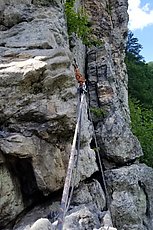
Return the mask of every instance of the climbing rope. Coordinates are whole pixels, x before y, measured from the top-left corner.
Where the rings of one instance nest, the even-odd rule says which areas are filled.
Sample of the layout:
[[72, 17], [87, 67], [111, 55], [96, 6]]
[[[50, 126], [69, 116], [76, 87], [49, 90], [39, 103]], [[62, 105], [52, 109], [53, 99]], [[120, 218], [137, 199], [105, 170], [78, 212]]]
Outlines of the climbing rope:
[[[62, 197], [61, 204], [59, 212], [58, 222], [57, 226], [58, 230], [62, 230], [63, 229], [63, 225], [66, 212], [67, 211], [69, 207], [70, 201], [74, 187], [75, 183], [73, 182], [71, 187], [72, 176], [73, 171], [75, 163], [76, 146], [78, 134], [79, 132], [80, 134], [81, 122], [81, 118], [83, 103], [85, 95], [84, 92], [81, 95], [81, 97], [79, 109], [77, 121], [75, 129], [71, 151], [69, 162], [68, 166], [67, 173], [64, 186]], [[78, 162], [78, 157], [80, 140], [78, 140], [79, 143], [77, 145], [77, 158], [76, 162]], [[71, 192], [70, 191], [70, 186], [71, 188]], [[70, 193], [70, 197], [69, 195]]]
[[107, 212], [109, 213], [110, 219], [110, 223], [107, 229], [109, 230], [109, 227], [112, 227], [113, 225], [111, 214], [110, 205], [110, 199], [109, 194], [107, 188], [105, 177], [103, 168], [102, 163], [102, 161], [100, 155], [98, 144], [95, 130], [92, 117], [91, 112], [89, 107], [89, 118], [91, 122], [92, 126], [93, 136], [95, 143], [96, 150], [99, 164], [99, 168], [100, 168], [101, 175], [103, 186], [104, 191], [106, 199], [106, 207], [108, 211]]
[[[72, 182], [71, 189], [68, 202], [67, 201], [67, 205], [66, 212], [67, 212], [70, 205], [70, 204], [72, 197], [74, 189], [75, 183], [76, 183], [77, 173], [78, 167], [78, 163], [80, 152], [80, 145], [81, 129], [81, 124], [82, 118], [81, 120], [82, 114], [82, 109], [81, 112], [80, 118], [78, 131], [77, 144], [76, 149], [77, 147], [77, 152], [75, 161], [74, 170]], [[78, 92], [78, 105], [77, 116], [78, 118], [79, 111], [78, 111], [80, 107], [81, 93], [79, 89]]]
[[[78, 103], [77, 120], [71, 151], [66, 177], [62, 196], [61, 204], [58, 217], [58, 221], [57, 228], [58, 230], [62, 230], [66, 213], [68, 211], [69, 207], [72, 197], [74, 189], [75, 183], [76, 183], [77, 171], [78, 162], [80, 151], [80, 146], [81, 126], [81, 120], [83, 103], [86, 91], [85, 81], [83, 76], [79, 73], [78, 67], [75, 60], [74, 68], [75, 70], [76, 79], [77, 79], [79, 84], [78, 97]], [[98, 158], [101, 175], [103, 185], [106, 198], [106, 206], [109, 211], [110, 205], [110, 201], [109, 197], [106, 183], [101, 159], [99, 149], [93, 122], [90, 109], [89, 107], [89, 118], [92, 124], [93, 136], [95, 143], [96, 150], [97, 154], [97, 158]], [[113, 221], [110, 219], [111, 223]], [[110, 217], [111, 218], [111, 214]]]
[[90, 107], [89, 109], [89, 118], [91, 122], [92, 126], [93, 136], [95, 143], [96, 150], [99, 164], [100, 169], [101, 173], [102, 181], [104, 188], [106, 199], [106, 205], [108, 209], [110, 205], [110, 199], [108, 193], [107, 187], [105, 179], [104, 170], [103, 171], [102, 161], [100, 155], [98, 144], [96, 136], [95, 129], [93, 124], [93, 120], [91, 114]]

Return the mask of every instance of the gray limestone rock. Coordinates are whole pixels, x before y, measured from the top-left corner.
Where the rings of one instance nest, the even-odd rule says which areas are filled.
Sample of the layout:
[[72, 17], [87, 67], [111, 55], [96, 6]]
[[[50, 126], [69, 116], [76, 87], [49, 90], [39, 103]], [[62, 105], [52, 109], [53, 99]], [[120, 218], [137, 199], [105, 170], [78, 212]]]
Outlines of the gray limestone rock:
[[[89, 98], [92, 116], [94, 123], [97, 138], [100, 149], [101, 157], [106, 168], [114, 168], [134, 163], [143, 153], [139, 142], [136, 137], [132, 134], [130, 127], [130, 123], [128, 103], [127, 79], [126, 68], [124, 62], [125, 52], [124, 54], [125, 38], [127, 34], [127, 23], [128, 19], [127, 10], [128, 5], [126, 1], [112, 0], [108, 2], [104, 1], [87, 1], [85, 5], [88, 12], [93, 22], [94, 32], [99, 39], [102, 39], [103, 43], [99, 49], [94, 48], [88, 49], [87, 60], [87, 70], [89, 94]], [[152, 176], [151, 169], [145, 166], [140, 166], [132, 165], [124, 168], [114, 169], [106, 172], [106, 178], [109, 189], [110, 196], [112, 197], [111, 210], [113, 218], [113, 223], [119, 230], [132, 229], [152, 229], [152, 212], [150, 208], [152, 204], [152, 198], [148, 199], [148, 197], [152, 189], [148, 184], [147, 180], [151, 181]], [[148, 179], [144, 180], [144, 175], [141, 171], [145, 171], [145, 175], [148, 175]], [[150, 191], [146, 194], [146, 188]]]
[[23, 211], [24, 207], [24, 204], [22, 198], [22, 194], [21, 194], [19, 182], [17, 181], [15, 177], [13, 178], [10, 172], [3, 162], [2, 165], [0, 162], [0, 206], [1, 212], [0, 217], [1, 215], [0, 222], [0, 228], [2, 229], [4, 225], [4, 223], [8, 223], [9, 221], [14, 219], [19, 213]]
[[71, 204], [74, 205], [81, 205], [83, 203], [87, 205], [92, 204], [92, 205], [94, 204], [99, 212], [103, 211], [106, 205], [106, 200], [105, 195], [101, 187], [101, 186], [98, 181], [94, 180], [93, 181], [87, 184], [81, 183], [78, 188], [74, 191], [74, 195], [73, 195]]
[[[140, 157], [143, 153], [140, 145], [136, 137], [134, 137], [127, 121], [123, 115], [123, 106], [120, 101], [118, 95], [118, 91], [119, 89], [116, 83], [116, 74], [114, 71], [114, 67], [111, 58], [108, 53], [107, 46], [105, 46], [99, 50], [94, 49], [88, 52], [88, 71], [89, 91], [90, 105], [93, 118], [95, 125], [98, 142], [100, 148], [103, 153], [103, 157], [111, 161], [119, 164], [123, 164], [130, 161], [133, 161]], [[96, 113], [97, 111], [101, 111], [101, 113]]]
[[77, 207], [75, 211], [73, 208], [73, 213], [69, 214], [65, 219], [65, 221], [63, 229], [66, 230], [71, 230], [69, 229], [78, 230], [84, 230], [86, 229], [91, 230], [95, 227], [100, 227], [100, 223], [97, 214], [93, 212], [88, 207], [84, 206], [82, 207]]
[[[99, 212], [95, 205], [91, 204], [87, 204], [83, 205], [80, 205], [74, 208], [68, 212], [65, 218], [63, 228], [65, 230], [72, 230], [70, 229], [77, 230], [83, 230], [87, 229], [94, 230], [117, 230], [117, 229], [112, 227], [112, 223], [102, 223], [102, 218], [105, 217], [106, 213]], [[53, 229], [56, 229], [57, 223], [57, 221], [52, 224]]]
[[[128, 103], [127, 79], [126, 67], [124, 62], [128, 17], [127, 10], [128, 0], [112, 0], [108, 1], [102, 0], [85, 1], [84, 6], [92, 22], [93, 32], [101, 42], [101, 47], [90, 47], [86, 54], [86, 48], [78, 38], [73, 35], [70, 43], [71, 53], [69, 47], [67, 28], [63, 5], [65, 1], [59, 0], [50, 1], [46, 0], [10, 0], [6, 1], [0, 0], [0, 98], [0, 203], [1, 215], [0, 228], [4, 228], [9, 222], [14, 220], [27, 207], [39, 199], [63, 188], [64, 181], [77, 117], [77, 87], [72, 66], [74, 56], [83, 75], [87, 72], [89, 96], [84, 102], [82, 116], [83, 124], [81, 130], [81, 143], [77, 174], [73, 174], [75, 178], [75, 190], [71, 205], [66, 217], [64, 226], [64, 230], [73, 229], [79, 230], [88, 229], [94, 230], [114, 229], [112, 225], [107, 223], [104, 209], [106, 205], [106, 199], [100, 184], [95, 180], [90, 180], [98, 170], [94, 148], [93, 131], [91, 119], [87, 104], [91, 106], [91, 114], [95, 129], [100, 152], [105, 167], [110, 169], [105, 171], [109, 193], [111, 197], [111, 211], [114, 226], [119, 230], [153, 230], [153, 189], [152, 185], [153, 175], [153, 170], [145, 165], [133, 164], [142, 154], [141, 147], [137, 139], [130, 130], [130, 121]], [[12, 228], [15, 230], [54, 229], [57, 222], [51, 225], [49, 221], [44, 219], [49, 211], [59, 210], [50, 204], [45, 208], [39, 207], [31, 211]], [[75, 9], [79, 8], [81, 0], [76, 0]], [[115, 169], [112, 168], [127, 165], [127, 166]]]
[[[2, 221], [2, 227], [11, 221], [28, 206], [32, 204], [40, 196], [46, 196], [53, 192], [57, 191], [63, 187], [76, 122], [77, 108], [77, 88], [72, 65], [72, 55], [69, 49], [67, 30], [63, 7], [59, 1], [52, 1], [46, 4], [46, 1], [28, 1], [15, 0], [7, 2], [0, 0], [0, 9], [3, 13], [3, 17], [0, 17], [0, 21], [6, 30], [0, 32], [0, 49], [1, 53], [0, 62], [0, 138], [1, 163], [5, 169], [4, 175], [8, 171], [8, 182], [13, 196], [2, 196], [3, 201], [0, 205], [0, 210], [4, 206], [3, 202], [7, 205], [1, 215]], [[80, 182], [91, 176], [98, 168], [96, 162], [95, 152], [90, 148], [90, 144], [92, 137], [91, 123], [88, 119], [87, 108], [87, 104], [85, 99], [82, 116], [84, 123], [82, 131], [80, 156], [78, 162], [78, 172], [76, 180], [76, 186]], [[5, 177], [1, 177], [1, 183], [0, 194], [4, 194], [8, 187], [5, 187]], [[14, 210], [6, 217], [7, 210], [15, 206]]]
[[[69, 210], [66, 215], [64, 222], [63, 230], [64, 229], [66, 230], [71, 229], [77, 230], [77, 229], [81, 230], [88, 229], [94, 229], [104, 225], [105, 224], [102, 220], [104, 215], [103, 210], [106, 206], [106, 202], [105, 195], [98, 181], [94, 180], [90, 182], [85, 184], [86, 183], [81, 183], [78, 188], [76, 188], [74, 192]], [[55, 222], [54, 224], [53, 222], [53, 227], [56, 227], [57, 222]]]
[[[85, 205], [80, 205], [76, 207], [75, 207], [69, 212], [65, 218], [63, 228], [63, 230], [83, 230], [87, 229], [92, 230], [95, 228], [99, 228], [100, 226], [99, 213], [95, 212], [97, 211], [94, 206], [95, 205], [89, 205], [91, 206]], [[56, 222], [52, 224], [54, 230], [55, 229], [56, 229], [57, 224], [57, 220]]]
[[[82, 182], [79, 187], [75, 190], [73, 195], [69, 210], [66, 214], [66, 217], [64, 223], [64, 229], [83, 229], [87, 228], [91, 229], [102, 226], [108, 224], [108, 220], [103, 221], [102, 219], [105, 214], [104, 212], [103, 214], [103, 208], [104, 208], [106, 204], [105, 197], [104, 193], [98, 181], [94, 180], [90, 182], [85, 184]], [[26, 214], [24, 218], [17, 223], [14, 227], [13, 230], [29, 230], [33, 223], [42, 216], [43, 218], [49, 214], [50, 212], [50, 220], [53, 224], [53, 229], [56, 228], [59, 208], [59, 202], [53, 202], [53, 203], [51, 201], [43, 205], [36, 207], [28, 213]]]
[[153, 169], [148, 167], [143, 164], [133, 164], [133, 165], [116, 169], [109, 170], [105, 172], [108, 187], [112, 198], [111, 207], [111, 213], [113, 218], [113, 222], [118, 230], [122, 230], [127, 229], [129, 230], [134, 229], [143, 229], [141, 230], [147, 229], [151, 230], [152, 228], [153, 212], [152, 214], [153, 199], [152, 194], [153, 196], [152, 189], [153, 191], [152, 185], [153, 173]]
[[116, 228], [112, 227], [111, 227], [105, 226], [107, 227], [102, 227], [98, 229], [93, 228], [95, 229], [92, 230], [118, 230]]
[[32, 225], [33, 226], [29, 229], [32, 230], [52, 230], [53, 229], [51, 224], [48, 219], [42, 218], [38, 220]]
[[50, 222], [53, 222], [57, 220], [58, 213], [60, 205], [60, 201], [58, 195], [55, 199], [55, 196], [54, 199], [52, 198], [45, 202], [36, 206], [31, 210], [24, 215], [22, 219], [18, 219], [18, 220], [13, 227], [13, 230], [30, 230], [30, 229], [34, 224], [36, 221], [41, 219], [42, 218], [46, 220], [47, 216], [51, 217], [49, 219]]

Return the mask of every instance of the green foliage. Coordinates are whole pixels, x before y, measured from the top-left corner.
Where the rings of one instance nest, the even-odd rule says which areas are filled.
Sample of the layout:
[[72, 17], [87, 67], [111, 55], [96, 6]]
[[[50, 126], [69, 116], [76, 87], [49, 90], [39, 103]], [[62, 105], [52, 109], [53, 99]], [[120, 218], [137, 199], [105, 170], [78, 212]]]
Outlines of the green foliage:
[[130, 100], [129, 101], [130, 110], [131, 118], [132, 123], [131, 124], [133, 133], [137, 136], [141, 144], [145, 156], [141, 158], [141, 161], [144, 162], [153, 168], [153, 62], [146, 64], [140, 54], [142, 47], [138, 42], [138, 39], [133, 37], [132, 33], [129, 34], [126, 52], [126, 57], [125, 61], [127, 66], [127, 70], [129, 78], [128, 84]]
[[152, 61], [148, 63], [149, 66], [152, 70], [153, 68], [153, 61]]
[[125, 62], [126, 62], [129, 80], [129, 95], [134, 98], [135, 98], [140, 101], [141, 104], [148, 108], [153, 108], [153, 64], [146, 64], [143, 59], [143, 58], [140, 54], [142, 47], [138, 42], [138, 39], [133, 37], [133, 33], [129, 32], [127, 45], [126, 52], [126, 57]]
[[148, 68], [151, 75], [153, 76], [153, 62], [149, 62], [148, 64]]
[[128, 55], [128, 59], [127, 56], [125, 62], [126, 62], [129, 80], [129, 95], [138, 100], [146, 107], [149, 108], [153, 108], [153, 68], [151, 71], [151, 67], [147, 66], [149, 65], [144, 63], [145, 62], [135, 60], [135, 57]]
[[90, 46], [94, 45], [95, 46], [100, 46], [101, 44], [101, 42], [96, 39], [92, 32], [93, 32], [92, 27], [91, 29], [91, 24], [89, 21], [89, 19], [83, 8], [80, 8], [77, 13], [74, 9], [74, 6], [75, 0], [67, 0], [65, 4], [65, 12], [67, 17], [67, 21], [68, 31], [69, 36], [73, 34], [74, 32], [82, 41], [84, 45]]
[[105, 117], [106, 115], [106, 111], [104, 109], [95, 107], [91, 107], [93, 108], [90, 108], [91, 113], [97, 117], [98, 118]]
[[147, 109], [141, 106], [139, 101], [133, 100], [135, 99], [130, 99], [129, 102], [130, 110], [131, 114], [132, 128], [133, 133], [137, 136], [141, 144], [144, 154], [144, 155], [141, 159], [141, 161], [152, 167], [153, 167], [153, 110], [149, 109]]
[[93, 148], [92, 149], [96, 152], [100, 151], [100, 148], [99, 147], [95, 148], [97, 147]]
[[106, 6], [107, 11], [109, 15], [111, 15], [112, 9], [112, 7], [110, 3], [109, 2]]

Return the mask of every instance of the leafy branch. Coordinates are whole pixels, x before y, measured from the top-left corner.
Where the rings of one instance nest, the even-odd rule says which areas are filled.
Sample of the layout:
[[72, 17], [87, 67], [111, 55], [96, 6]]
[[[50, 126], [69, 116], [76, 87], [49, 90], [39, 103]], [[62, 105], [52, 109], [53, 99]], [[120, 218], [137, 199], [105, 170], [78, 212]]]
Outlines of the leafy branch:
[[65, 4], [65, 12], [67, 19], [67, 21], [68, 33], [70, 37], [74, 32], [82, 41], [83, 43], [84, 44], [88, 46], [93, 46], [91, 45], [97, 46], [101, 45], [101, 41], [98, 41], [94, 35], [93, 32], [89, 18], [83, 7], [80, 8], [77, 12], [74, 10], [74, 6], [75, 0], [67, 0]]

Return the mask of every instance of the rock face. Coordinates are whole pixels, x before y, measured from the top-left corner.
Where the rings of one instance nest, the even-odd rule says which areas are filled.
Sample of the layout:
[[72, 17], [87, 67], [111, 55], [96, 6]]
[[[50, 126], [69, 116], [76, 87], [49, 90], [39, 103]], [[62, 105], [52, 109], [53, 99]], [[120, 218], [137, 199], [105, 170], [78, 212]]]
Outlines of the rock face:
[[[109, 2], [101, 1], [87, 1], [86, 7], [92, 19], [95, 23], [95, 33], [103, 42], [103, 46], [98, 49], [90, 49], [87, 54], [87, 74], [89, 89], [89, 98], [91, 111], [101, 155], [105, 169], [106, 169], [105, 174], [110, 197], [111, 197], [110, 208], [111, 213], [114, 226], [119, 230], [152, 229], [152, 212], [150, 208], [152, 205], [152, 199], [150, 196], [150, 192], [152, 189], [150, 185], [152, 180], [153, 170], [145, 165], [138, 164], [134, 164], [142, 154], [141, 147], [137, 139], [132, 133], [130, 129], [129, 111], [128, 107], [127, 92], [127, 76], [124, 61], [125, 38], [127, 33], [127, 22], [128, 18], [127, 13], [127, 1], [120, 1], [114, 0]], [[105, 9], [109, 6], [109, 12]], [[147, 180], [143, 178], [147, 175]]]
[[[102, 114], [92, 117], [95, 121], [95, 126], [100, 147], [106, 160], [118, 164], [123, 164], [127, 162], [132, 161], [142, 155], [141, 148], [137, 140], [133, 135], [128, 124], [129, 118], [129, 113], [127, 95], [127, 79], [126, 70], [124, 62], [124, 55], [125, 41], [124, 37], [127, 32], [127, 1], [111, 1], [107, 3], [104, 1], [94, 1], [92, 5], [88, 0], [86, 4], [87, 9], [95, 23], [95, 33], [103, 42], [103, 46], [98, 49], [90, 49], [87, 55], [88, 67], [87, 75], [89, 86], [89, 96], [91, 111], [97, 108]], [[99, 23], [101, 19], [107, 23], [107, 27], [104, 26], [103, 22]], [[108, 8], [108, 4], [111, 11], [105, 10]], [[118, 12], [122, 12], [121, 16]], [[117, 20], [121, 19], [121, 23]], [[97, 8], [99, 9], [97, 14]]]
[[[72, 55], [69, 49], [67, 31], [64, 13], [60, 2], [39, 1], [13, 1], [0, 1], [0, 9], [3, 14], [1, 19], [0, 44], [1, 57], [0, 63], [0, 152], [2, 160], [0, 164], [1, 180], [1, 196], [0, 209], [2, 209], [0, 227], [2, 228], [11, 221], [28, 206], [45, 196], [62, 188], [66, 172], [76, 120], [77, 91], [73, 69], [71, 65], [72, 59]], [[90, 122], [87, 117], [87, 106], [84, 102], [84, 110], [83, 117], [85, 125], [82, 131], [82, 138], [83, 145], [81, 149], [81, 156], [79, 160], [79, 168], [76, 183], [90, 177], [94, 172], [98, 170], [94, 151], [90, 148], [91, 132]]]
[[[83, 123], [81, 131], [81, 146], [77, 174], [75, 178], [75, 189], [71, 204], [64, 222], [64, 229], [74, 229], [78, 230], [93, 229], [105, 229], [132, 230], [153, 230], [153, 204], [152, 189], [153, 169], [137, 162], [142, 153], [141, 147], [137, 139], [130, 130], [130, 120], [128, 104], [127, 79], [126, 68], [124, 62], [124, 53], [128, 19], [127, 10], [128, 4], [127, 0], [87, 0], [83, 2], [91, 20], [94, 34], [101, 42], [101, 47], [86, 48], [79, 39], [73, 37], [73, 47], [70, 52], [64, 8], [64, 1], [58, 0], [10, 0], [6, 1], [0, 0], [0, 131], [0, 225], [0, 229], [14, 230], [55, 229], [59, 205], [59, 193], [63, 187], [77, 116], [77, 88], [72, 65], [74, 56], [82, 73], [86, 75], [88, 87], [88, 100], [84, 100], [82, 117]], [[93, 121], [101, 158], [103, 162], [110, 200], [110, 209], [113, 222], [113, 227], [107, 211], [107, 203], [101, 177], [96, 159], [94, 135], [91, 120]], [[36, 203], [38, 205], [21, 219], [21, 217], [15, 222], [18, 215], [26, 212], [26, 208], [33, 207]], [[79, 7], [82, 1], [76, 1], [75, 8]], [[51, 224], [46, 218], [49, 211]], [[39, 204], [44, 201], [48, 204]]]
[[106, 171], [106, 176], [108, 187], [111, 191], [110, 192], [112, 195], [111, 211], [113, 218], [114, 223], [117, 229], [133, 229], [137, 230], [151, 229], [153, 228], [153, 216], [152, 212], [153, 200], [152, 194], [153, 194], [152, 182], [153, 176], [153, 169], [150, 168], [143, 164], [132, 164], [134, 165], [118, 168], [120, 169], [114, 169]]
[[[142, 155], [142, 151], [137, 139], [133, 135], [127, 122], [123, 114], [125, 109], [121, 103], [120, 99], [118, 97], [118, 91], [120, 88], [116, 82], [116, 76], [119, 76], [114, 72], [113, 63], [111, 67], [110, 62], [111, 61], [106, 45], [102, 48], [97, 50], [92, 50], [88, 52], [88, 70], [89, 92], [90, 104], [91, 110], [95, 116], [93, 118], [95, 122], [95, 126], [97, 134], [99, 145], [103, 154], [107, 161], [117, 164], [123, 164], [127, 162], [133, 161]], [[101, 111], [101, 113], [96, 115], [96, 110]], [[121, 81], [119, 85], [123, 84]]]

